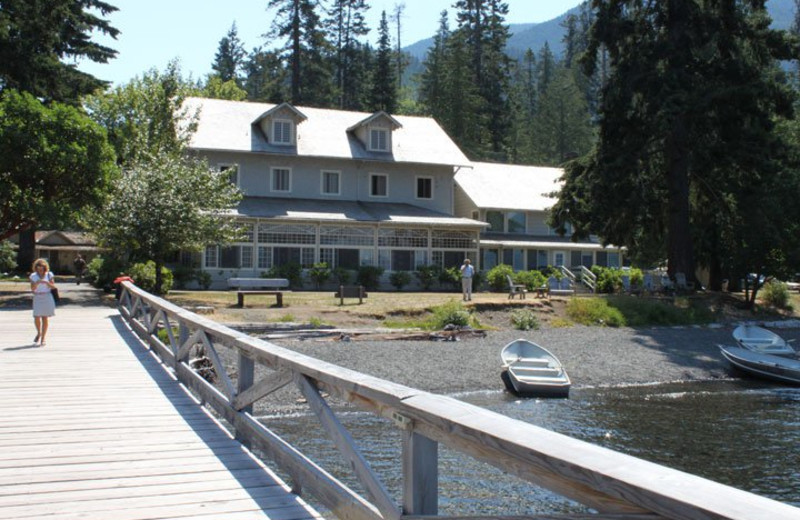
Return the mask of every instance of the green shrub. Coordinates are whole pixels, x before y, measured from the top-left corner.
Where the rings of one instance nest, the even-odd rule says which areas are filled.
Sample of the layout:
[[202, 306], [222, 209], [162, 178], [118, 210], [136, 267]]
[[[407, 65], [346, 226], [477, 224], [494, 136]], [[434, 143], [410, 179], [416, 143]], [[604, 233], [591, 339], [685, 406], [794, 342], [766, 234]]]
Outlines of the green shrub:
[[[438, 276], [438, 281], [441, 287], [453, 290], [459, 290], [461, 285], [461, 274], [460, 267], [454, 267], [439, 269]], [[475, 281], [473, 277], [473, 284], [475, 287]]]
[[789, 307], [789, 303], [790, 297], [788, 287], [785, 283], [773, 279], [766, 283], [761, 290], [761, 299], [771, 306], [782, 309]]
[[[154, 293], [155, 289], [156, 275], [155, 264], [152, 260], [145, 263], [137, 263], [130, 267], [128, 274], [135, 282], [137, 286], [148, 292]], [[162, 282], [161, 293], [166, 294], [171, 290], [173, 283], [173, 276], [171, 270], [166, 267], [162, 266]]]
[[513, 275], [513, 267], [503, 264], [499, 264], [491, 269], [487, 274], [487, 281], [490, 289], [496, 292], [500, 292], [507, 291], [509, 288], [506, 276]]
[[313, 265], [308, 271], [308, 276], [314, 283], [317, 290], [330, 278], [332, 273], [328, 266], [327, 262], [321, 262]]
[[401, 290], [407, 285], [411, 282], [411, 274], [407, 271], [395, 271], [390, 274], [389, 278], [390, 282], [397, 290]]
[[283, 264], [274, 266], [267, 271], [266, 275], [261, 276], [265, 278], [284, 278], [288, 280], [292, 288], [300, 288], [303, 286], [302, 275], [302, 266], [295, 262], [290, 262]]
[[[122, 262], [114, 257], [105, 258], [101, 256], [96, 256], [87, 266], [87, 278], [95, 287], [110, 291], [112, 287], [113, 280], [122, 274], [126, 273], [128, 267]], [[135, 282], [138, 286], [138, 280], [133, 278]]]
[[10, 242], [8, 241], [0, 241], [0, 273], [4, 273], [9, 272], [15, 269], [17, 265], [15, 253]]
[[212, 283], [212, 278], [210, 273], [206, 271], [198, 269], [195, 274], [195, 279], [200, 287], [204, 290], [208, 290]]
[[380, 282], [380, 278], [384, 271], [383, 267], [373, 266], [360, 266], [358, 270], [356, 282], [367, 290], [376, 290]]
[[347, 285], [352, 279], [353, 275], [352, 271], [346, 269], [341, 267], [336, 267], [332, 272], [333, 276], [335, 279], [338, 285]]
[[471, 313], [459, 302], [453, 300], [432, 309], [433, 313], [432, 324], [435, 328], [442, 329], [448, 325], [453, 325], [461, 327], [470, 325], [472, 320]]
[[515, 329], [520, 330], [537, 330], [540, 326], [538, 318], [532, 310], [528, 309], [518, 309], [511, 312], [511, 322]]
[[429, 265], [427, 266], [419, 266], [414, 273], [423, 289], [426, 291], [430, 290], [439, 277], [440, 267], [433, 265]]
[[626, 320], [622, 313], [619, 309], [609, 306], [605, 299], [597, 298], [571, 298], [567, 305], [567, 315], [575, 322], [585, 325], [596, 325], [617, 327], [626, 325]]
[[472, 282], [473, 280], [473, 292], [478, 292], [481, 287], [484, 281], [484, 274], [476, 269], [473, 275]]
[[193, 267], [182, 265], [177, 265], [173, 270], [173, 279], [175, 287], [181, 290], [185, 289], [189, 282], [197, 279], [197, 270]]
[[533, 291], [547, 284], [547, 279], [542, 272], [535, 270], [529, 271], [522, 271], [515, 273], [512, 278], [516, 284], [524, 284], [529, 291]]
[[594, 266], [590, 269], [597, 277], [596, 293], [600, 293], [611, 294], [617, 292], [619, 292], [622, 286], [622, 270], [598, 266]]

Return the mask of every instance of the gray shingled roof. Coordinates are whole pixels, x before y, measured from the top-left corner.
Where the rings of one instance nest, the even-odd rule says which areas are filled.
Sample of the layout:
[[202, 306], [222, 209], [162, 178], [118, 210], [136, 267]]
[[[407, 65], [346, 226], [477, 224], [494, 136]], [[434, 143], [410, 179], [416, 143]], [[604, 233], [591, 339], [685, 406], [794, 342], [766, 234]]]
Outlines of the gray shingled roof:
[[376, 203], [352, 201], [339, 201], [259, 197], [244, 197], [232, 214], [238, 217], [280, 219], [296, 221], [325, 221], [329, 223], [372, 223], [454, 227], [468, 227], [479, 228], [486, 227], [485, 223], [465, 218], [453, 217], [449, 215], [407, 204], [397, 203]]
[[607, 249], [612, 250], [617, 250], [616, 246], [604, 246], [596, 241], [588, 240], [576, 242], [572, 241], [570, 237], [562, 237], [557, 235], [549, 237], [508, 234], [488, 233], [481, 236], [481, 247], [502, 246], [506, 248], [521, 248], [562, 249], [601, 250]]
[[553, 206], [557, 200], [546, 195], [559, 190], [562, 183], [558, 180], [563, 174], [563, 169], [557, 168], [474, 162], [471, 168], [462, 168], [455, 174], [455, 181], [477, 207], [487, 209], [501, 209], [525, 211], [544, 211]]
[[402, 116], [391, 116], [403, 126], [392, 132], [392, 153], [369, 152], [347, 129], [369, 118], [373, 114], [304, 107], [294, 107], [308, 118], [297, 126], [297, 147], [291, 147], [270, 145], [254, 123], [260, 116], [276, 106], [272, 104], [197, 98], [188, 98], [184, 104], [191, 114], [199, 110], [198, 127], [191, 140], [189, 147], [204, 150], [217, 150], [262, 153], [289, 154], [304, 157], [324, 157], [458, 166], [469, 164], [469, 160], [436, 122], [433, 118]]

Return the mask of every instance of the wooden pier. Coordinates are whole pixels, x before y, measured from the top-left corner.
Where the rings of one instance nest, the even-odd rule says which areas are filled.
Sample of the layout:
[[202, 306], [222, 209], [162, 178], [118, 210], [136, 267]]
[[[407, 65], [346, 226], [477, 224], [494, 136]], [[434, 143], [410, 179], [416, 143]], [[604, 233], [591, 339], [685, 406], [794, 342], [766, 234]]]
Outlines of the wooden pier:
[[69, 305], [56, 309], [46, 347], [33, 346], [35, 332], [30, 310], [0, 310], [0, 519], [31, 518], [121, 520], [182, 518], [303, 520], [321, 517], [283, 482], [228, 433], [157, 360], [126, 327], [116, 308]]
[[[0, 519], [33, 517], [76, 518], [268, 518], [286, 520], [320, 517], [265, 466], [232, 440], [226, 429], [290, 478], [293, 490], [315, 499], [341, 520], [644, 520], [671, 519], [798, 520], [799, 508], [578, 440], [444, 396], [435, 395], [333, 365], [243, 334], [169, 303], [125, 282], [118, 311], [94, 308], [59, 309], [52, 338], [44, 348], [31, 347], [30, 311], [0, 311]], [[440, 444], [582, 504], [586, 512], [572, 514], [502, 515], [463, 517], [439, 517], [438, 456]], [[321, 424], [314, 434], [329, 436], [362, 489], [358, 492], [302, 454], [251, 414], [255, 402], [291, 383], [296, 386]], [[390, 490], [372, 469], [361, 448], [340, 421], [328, 399], [344, 400], [386, 419], [386, 427], [401, 430], [400, 489]], [[188, 362], [201, 351], [213, 366], [218, 378], [211, 384]], [[205, 412], [212, 409], [224, 428]]]

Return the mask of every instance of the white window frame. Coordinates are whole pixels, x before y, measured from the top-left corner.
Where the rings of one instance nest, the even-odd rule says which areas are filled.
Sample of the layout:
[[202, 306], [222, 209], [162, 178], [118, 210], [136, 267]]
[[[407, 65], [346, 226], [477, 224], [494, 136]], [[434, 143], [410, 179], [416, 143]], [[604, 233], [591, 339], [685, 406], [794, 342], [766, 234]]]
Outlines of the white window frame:
[[[553, 266], [556, 267], [567, 266], [568, 256], [566, 251], [558, 250], [553, 252]], [[557, 261], [560, 256], [562, 258], [561, 262]]]
[[217, 268], [219, 265], [219, 250], [218, 246], [214, 245], [212, 246], [207, 246], [204, 253], [203, 263], [205, 268]]
[[[420, 200], [434, 200], [434, 177], [430, 176], [415, 176], [415, 199]], [[420, 181], [427, 180], [430, 182], [430, 197], [420, 197]]]
[[[391, 136], [389, 130], [385, 128], [375, 127], [370, 127], [368, 134], [368, 150], [378, 152], [389, 152], [391, 149]], [[383, 136], [383, 147], [380, 146], [380, 136]]]
[[[282, 146], [291, 146], [294, 142], [294, 125], [292, 120], [288, 119], [274, 119], [272, 122], [272, 144]], [[280, 132], [276, 131], [280, 127], [287, 131], [285, 136], [283, 130]], [[278, 138], [280, 133], [280, 141]]]
[[[389, 198], [389, 175], [380, 173], [369, 173], [369, 196], [375, 198]], [[377, 177], [381, 177], [385, 178], [385, 194], [381, 195], [377, 195], [373, 193], [373, 178]]]
[[[283, 193], [290, 193], [292, 190], [292, 169], [288, 167], [272, 167], [270, 177], [270, 192]], [[275, 175], [277, 170], [286, 171], [288, 174], [288, 189], [284, 190], [275, 189]]]
[[[227, 173], [232, 184], [238, 187], [240, 186], [239, 170], [238, 166], [234, 163], [219, 163], [217, 166], [217, 171], [222, 172], [226, 172], [231, 169], [235, 171]], [[233, 176], [230, 175], [233, 174]]]
[[[337, 170], [321, 170], [320, 185], [320, 192], [322, 195], [337, 196], [341, 195], [342, 178], [341, 171]], [[326, 174], [337, 174], [337, 192], [325, 192], [326, 183], [325, 185]]]

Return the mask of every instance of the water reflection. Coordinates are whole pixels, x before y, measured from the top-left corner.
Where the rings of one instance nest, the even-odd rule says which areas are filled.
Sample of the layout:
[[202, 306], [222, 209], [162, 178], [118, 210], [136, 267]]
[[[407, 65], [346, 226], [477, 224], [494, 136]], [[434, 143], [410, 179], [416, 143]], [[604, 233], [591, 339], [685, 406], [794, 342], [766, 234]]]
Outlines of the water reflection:
[[[455, 395], [458, 399], [570, 436], [798, 506], [800, 500], [800, 388], [772, 386], [743, 380], [604, 388], [574, 388], [570, 399], [517, 399], [504, 392], [490, 391]], [[573, 513], [583, 511], [584, 507], [443, 447], [440, 451], [440, 515]], [[362, 448], [367, 459], [399, 502], [401, 493], [400, 433], [386, 421], [366, 413], [349, 411], [338, 416]], [[354, 489], [360, 489], [330, 441], [325, 438], [314, 417], [303, 414], [297, 416], [264, 418], [269, 426]]]

